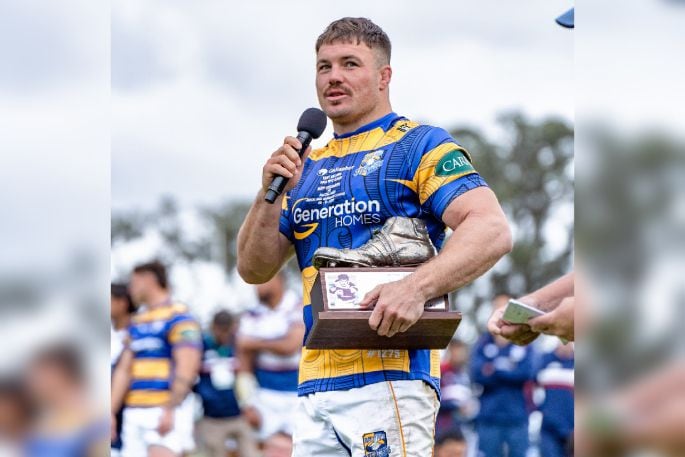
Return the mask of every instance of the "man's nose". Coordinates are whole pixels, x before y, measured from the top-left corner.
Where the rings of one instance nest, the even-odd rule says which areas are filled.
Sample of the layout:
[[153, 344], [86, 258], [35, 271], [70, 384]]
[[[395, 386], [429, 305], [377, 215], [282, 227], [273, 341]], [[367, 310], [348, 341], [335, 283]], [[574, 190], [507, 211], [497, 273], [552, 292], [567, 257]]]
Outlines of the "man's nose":
[[342, 82], [343, 80], [343, 75], [341, 66], [333, 65], [329, 73], [329, 84], [334, 85]]

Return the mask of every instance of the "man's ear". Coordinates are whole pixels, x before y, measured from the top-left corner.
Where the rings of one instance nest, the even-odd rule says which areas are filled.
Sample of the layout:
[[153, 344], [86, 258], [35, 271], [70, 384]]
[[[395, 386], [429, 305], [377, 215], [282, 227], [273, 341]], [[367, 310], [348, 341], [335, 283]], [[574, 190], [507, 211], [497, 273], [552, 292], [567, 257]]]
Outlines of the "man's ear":
[[379, 90], [386, 90], [388, 87], [391, 80], [392, 74], [392, 70], [390, 65], [385, 65], [380, 68], [380, 73]]

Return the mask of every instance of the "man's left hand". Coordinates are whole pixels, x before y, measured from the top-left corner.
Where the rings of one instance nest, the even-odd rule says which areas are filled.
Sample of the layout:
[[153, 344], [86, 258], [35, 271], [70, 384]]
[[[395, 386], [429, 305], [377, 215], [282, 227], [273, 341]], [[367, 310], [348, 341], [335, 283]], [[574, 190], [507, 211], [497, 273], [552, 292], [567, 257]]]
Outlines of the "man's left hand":
[[553, 310], [541, 316], [535, 318], [527, 321], [533, 331], [556, 336], [568, 341], [574, 341], [574, 318], [575, 302], [574, 297], [567, 297]]
[[169, 407], [163, 407], [161, 415], [157, 430], [160, 435], [164, 436], [172, 430], [174, 426], [174, 409]]
[[427, 300], [409, 276], [401, 280], [379, 285], [365, 295], [359, 306], [363, 308], [375, 307], [369, 319], [369, 326], [381, 336], [391, 337], [398, 333], [404, 332], [412, 326], [420, 318], [424, 311], [424, 306]]

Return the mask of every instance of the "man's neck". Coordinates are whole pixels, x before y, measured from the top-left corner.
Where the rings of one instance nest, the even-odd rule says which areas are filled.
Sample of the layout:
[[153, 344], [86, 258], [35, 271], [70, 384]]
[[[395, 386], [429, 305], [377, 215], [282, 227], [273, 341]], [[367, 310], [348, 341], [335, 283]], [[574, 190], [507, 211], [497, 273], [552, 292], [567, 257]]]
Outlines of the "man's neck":
[[126, 315], [117, 317], [112, 320], [113, 322], [113, 326], [115, 330], [120, 330], [126, 328], [129, 324], [130, 320], [130, 316], [128, 314]]
[[170, 295], [168, 291], [164, 290], [159, 290], [161, 291], [156, 291], [150, 294], [148, 298], [148, 303], [147, 304], [149, 308], [155, 308], [163, 306], [170, 304]]
[[344, 121], [340, 122], [332, 119], [333, 123], [334, 131], [336, 135], [342, 135], [353, 132], [364, 126], [385, 116], [391, 113], [393, 108], [388, 104], [383, 104], [383, 106], [373, 111], [354, 120], [347, 122]]

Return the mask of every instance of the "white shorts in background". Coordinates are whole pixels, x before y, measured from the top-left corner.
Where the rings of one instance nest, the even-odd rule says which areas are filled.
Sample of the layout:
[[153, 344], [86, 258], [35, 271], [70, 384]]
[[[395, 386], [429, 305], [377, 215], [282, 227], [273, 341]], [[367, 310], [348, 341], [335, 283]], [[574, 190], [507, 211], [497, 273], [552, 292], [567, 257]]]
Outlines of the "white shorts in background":
[[319, 392], [300, 398], [295, 424], [293, 457], [326, 456], [379, 457], [428, 457], [432, 455], [434, 443], [435, 419], [439, 406], [436, 392], [422, 380], [408, 381], [386, 381], [344, 391]]
[[185, 401], [174, 411], [174, 428], [164, 436], [160, 435], [157, 430], [162, 412], [162, 407], [150, 407], [144, 408], [126, 407], [123, 414], [122, 435], [123, 447], [121, 451], [121, 457], [144, 457], [148, 455], [148, 447], [154, 445], [168, 448], [179, 456], [191, 446], [195, 447], [191, 437], [194, 424], [192, 410]]
[[282, 431], [292, 435], [295, 416], [299, 401], [296, 392], [279, 391], [261, 388], [257, 390], [252, 406], [253, 405], [261, 415], [261, 426], [258, 432], [259, 440], [263, 441], [270, 436], [277, 432]]

